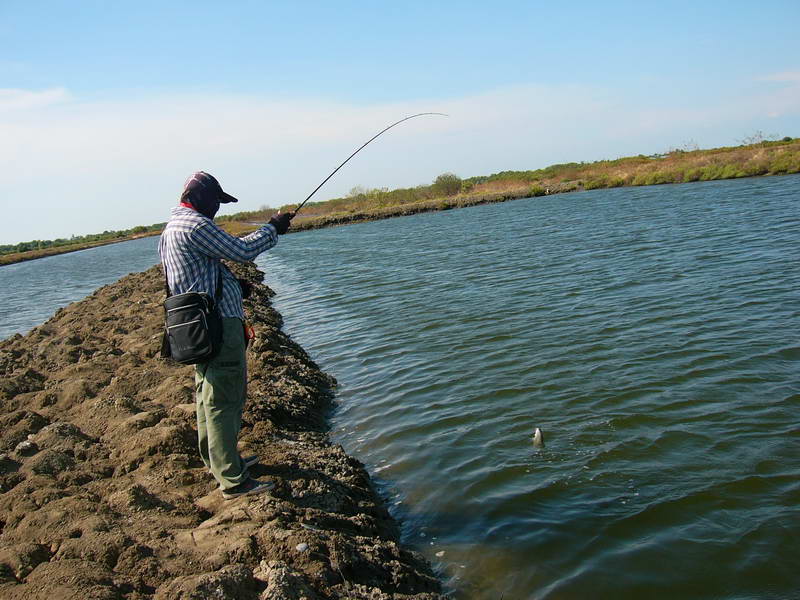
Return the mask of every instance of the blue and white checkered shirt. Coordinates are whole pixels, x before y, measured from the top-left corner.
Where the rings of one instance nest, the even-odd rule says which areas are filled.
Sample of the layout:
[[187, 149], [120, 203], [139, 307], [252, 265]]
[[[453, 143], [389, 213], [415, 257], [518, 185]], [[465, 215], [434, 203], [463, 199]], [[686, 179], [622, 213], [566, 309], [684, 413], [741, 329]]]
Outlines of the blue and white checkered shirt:
[[210, 219], [190, 208], [179, 206], [172, 209], [172, 215], [161, 236], [159, 244], [159, 253], [166, 272], [170, 293], [174, 295], [189, 292], [205, 292], [214, 298], [218, 274], [222, 270], [223, 291], [220, 306], [221, 317], [237, 317], [244, 320], [241, 289], [234, 276], [220, 262], [221, 258], [242, 262], [251, 261], [260, 253], [273, 247], [277, 242], [277, 233], [274, 226], [266, 224], [256, 231], [242, 238], [235, 237], [222, 230]]

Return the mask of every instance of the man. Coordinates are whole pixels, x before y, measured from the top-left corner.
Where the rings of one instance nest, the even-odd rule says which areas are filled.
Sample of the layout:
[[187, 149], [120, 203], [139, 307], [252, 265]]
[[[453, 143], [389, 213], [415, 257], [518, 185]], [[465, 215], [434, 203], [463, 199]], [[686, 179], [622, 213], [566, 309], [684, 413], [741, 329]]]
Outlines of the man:
[[248, 236], [237, 238], [220, 229], [213, 221], [221, 203], [238, 202], [236, 198], [224, 192], [216, 179], [206, 172], [200, 171], [191, 175], [184, 185], [179, 206], [172, 209], [171, 217], [160, 238], [159, 251], [171, 294], [205, 292], [214, 297], [220, 272], [222, 276], [222, 295], [219, 307], [223, 324], [223, 339], [221, 351], [208, 362], [195, 365], [196, 405], [199, 450], [203, 461], [219, 484], [225, 499], [269, 491], [275, 484], [252, 479], [247, 468], [258, 462], [256, 456], [241, 458], [237, 445], [246, 393], [246, 347], [241, 285], [219, 259], [247, 262], [277, 244], [277, 236], [287, 232], [293, 213], [274, 214], [268, 223]]

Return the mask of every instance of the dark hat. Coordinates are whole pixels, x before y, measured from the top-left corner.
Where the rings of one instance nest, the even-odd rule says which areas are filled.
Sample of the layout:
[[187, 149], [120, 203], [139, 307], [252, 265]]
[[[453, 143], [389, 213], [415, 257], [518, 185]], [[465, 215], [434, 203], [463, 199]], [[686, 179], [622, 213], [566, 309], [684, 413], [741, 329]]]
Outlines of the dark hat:
[[183, 195], [185, 196], [189, 194], [194, 195], [199, 199], [204, 200], [216, 201], [220, 203], [234, 203], [239, 201], [236, 198], [224, 192], [219, 183], [213, 176], [203, 171], [199, 171], [192, 174], [185, 182]]

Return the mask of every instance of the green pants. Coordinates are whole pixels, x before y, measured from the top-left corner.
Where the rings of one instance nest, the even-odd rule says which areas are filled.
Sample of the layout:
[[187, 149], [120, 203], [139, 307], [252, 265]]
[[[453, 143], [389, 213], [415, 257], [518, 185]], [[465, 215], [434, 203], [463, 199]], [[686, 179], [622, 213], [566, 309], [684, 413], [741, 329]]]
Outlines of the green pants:
[[242, 412], [246, 397], [246, 348], [242, 321], [237, 318], [223, 318], [223, 346], [218, 355], [211, 361], [195, 365], [196, 407], [199, 451], [204, 463], [211, 471], [223, 490], [229, 489], [247, 480], [249, 476], [247, 469], [237, 449], [237, 444], [241, 426]]

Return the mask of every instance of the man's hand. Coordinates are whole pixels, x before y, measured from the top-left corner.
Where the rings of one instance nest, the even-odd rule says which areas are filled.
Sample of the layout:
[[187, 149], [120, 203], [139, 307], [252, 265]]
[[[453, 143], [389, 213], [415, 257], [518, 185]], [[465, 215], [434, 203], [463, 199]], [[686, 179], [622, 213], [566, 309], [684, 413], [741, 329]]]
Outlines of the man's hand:
[[268, 224], [272, 224], [275, 227], [278, 234], [281, 235], [285, 234], [289, 228], [291, 219], [294, 217], [294, 213], [281, 213], [279, 212], [271, 217]]

